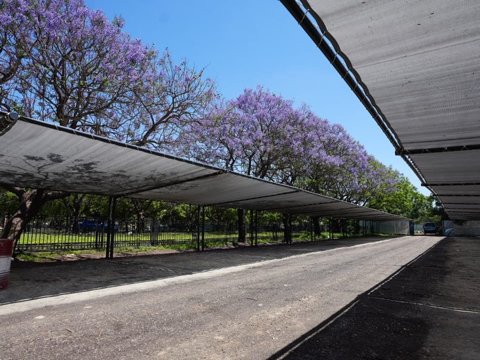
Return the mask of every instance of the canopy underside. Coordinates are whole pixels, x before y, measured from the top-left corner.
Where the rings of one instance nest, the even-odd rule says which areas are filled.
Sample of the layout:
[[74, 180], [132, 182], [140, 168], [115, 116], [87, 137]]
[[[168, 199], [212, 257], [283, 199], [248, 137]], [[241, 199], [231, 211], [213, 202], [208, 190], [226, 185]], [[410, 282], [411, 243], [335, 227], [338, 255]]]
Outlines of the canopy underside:
[[[438, 196], [451, 219], [480, 219], [480, 179], [480, 2], [468, 0], [453, 1], [447, 0], [393, 0], [371, 1], [339, 0], [281, 0], [327, 56], [331, 52], [342, 59], [343, 71], [333, 55], [330, 59], [345, 80], [354, 73], [356, 85], [349, 84], [369, 110], [382, 128], [393, 134], [390, 139], [399, 154], [404, 157], [424, 183]], [[447, 201], [442, 195], [474, 195], [470, 209], [464, 211]], [[322, 43], [328, 43], [329, 49], [322, 48]]]
[[160, 200], [183, 203], [261, 210], [268, 210], [296, 214], [312, 214], [324, 216], [370, 220], [405, 220], [405, 218], [349, 203], [299, 189], [227, 171], [201, 163], [194, 162], [57, 126], [26, 118], [21, 118], [0, 137], [0, 184], [4, 185], [46, 189], [78, 193], [86, 193]]

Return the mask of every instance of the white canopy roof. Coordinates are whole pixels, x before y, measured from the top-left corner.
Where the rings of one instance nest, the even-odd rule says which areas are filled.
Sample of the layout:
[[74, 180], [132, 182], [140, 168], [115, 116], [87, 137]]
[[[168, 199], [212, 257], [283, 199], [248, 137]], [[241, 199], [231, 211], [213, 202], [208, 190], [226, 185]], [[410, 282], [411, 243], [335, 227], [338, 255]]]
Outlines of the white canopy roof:
[[[281, 0], [284, 4], [328, 58], [364, 104], [392, 142], [398, 154], [402, 155], [422, 180], [441, 200], [448, 215], [453, 219], [480, 218], [480, 175], [480, 1], [420, 0], [416, 1], [402, 0], [363, 1], [347, 0]], [[469, 209], [454, 207], [442, 194], [473, 196]]]
[[0, 184], [14, 186], [40, 188], [71, 192], [100, 194], [114, 196], [125, 196], [194, 204], [276, 211], [295, 214], [312, 214], [324, 216], [370, 220], [405, 220], [405, 218], [345, 202], [296, 188], [270, 182], [160, 153], [27, 118], [21, 118], [0, 136]]

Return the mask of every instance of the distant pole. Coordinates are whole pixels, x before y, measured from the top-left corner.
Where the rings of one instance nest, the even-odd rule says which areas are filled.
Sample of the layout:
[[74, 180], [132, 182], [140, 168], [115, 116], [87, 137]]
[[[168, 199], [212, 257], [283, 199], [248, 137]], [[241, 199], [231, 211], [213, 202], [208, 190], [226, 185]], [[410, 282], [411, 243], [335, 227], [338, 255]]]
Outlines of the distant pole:
[[254, 212], [251, 208], [250, 213], [250, 219], [249, 223], [250, 231], [250, 246], [253, 246], [254, 244], [254, 224]]
[[197, 206], [196, 217], [196, 233], [197, 247], [197, 251], [200, 251], [200, 242], [201, 226], [200, 221], [201, 207], [199, 206]]
[[204, 251], [205, 249], [205, 206], [201, 206], [201, 214], [202, 218], [201, 225], [201, 250]]
[[255, 217], [254, 221], [255, 227], [255, 246], [258, 246], [258, 210], [255, 210]]
[[329, 225], [330, 223], [329, 230], [330, 231], [329, 238], [332, 239], [333, 239], [333, 218], [329, 218]]
[[313, 221], [313, 217], [310, 216], [309, 218], [310, 222], [310, 233], [311, 241], [312, 241], [316, 240], [314, 238], [314, 231], [313, 227], [314, 225]]
[[116, 196], [109, 196], [109, 209], [108, 213], [107, 232], [107, 236], [106, 257], [108, 259], [113, 259], [115, 242], [115, 218], [116, 200]]

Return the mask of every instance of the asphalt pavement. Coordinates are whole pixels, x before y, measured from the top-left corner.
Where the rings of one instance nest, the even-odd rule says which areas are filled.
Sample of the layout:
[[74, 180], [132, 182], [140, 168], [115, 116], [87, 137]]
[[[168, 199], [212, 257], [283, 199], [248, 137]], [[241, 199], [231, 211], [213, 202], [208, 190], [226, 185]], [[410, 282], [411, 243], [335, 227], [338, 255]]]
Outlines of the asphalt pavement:
[[314, 359], [399, 359], [468, 359], [475, 360], [480, 358], [480, 283], [477, 278], [480, 273], [480, 240], [476, 238], [447, 238], [417, 260], [409, 264], [400, 272], [377, 288], [363, 294], [347, 309], [318, 325], [274, 355], [271, 359], [307, 360]]
[[[275, 248], [246, 249], [151, 257], [149, 261], [132, 259], [113, 261], [84, 262], [73, 265], [64, 264], [39, 267], [20, 267], [13, 269], [11, 290], [1, 294], [3, 303], [0, 307], [0, 359], [264, 359], [278, 353], [355, 300], [358, 296], [390, 276], [407, 263], [439, 242], [441, 237], [406, 237], [383, 240], [352, 240], [335, 243], [301, 244], [276, 248], [281, 255], [275, 255]], [[88, 281], [81, 281], [82, 269], [86, 272]], [[115, 270], [120, 280], [113, 281]], [[47, 290], [42, 292], [42, 280]], [[95, 284], [93, 273], [99, 278]]]

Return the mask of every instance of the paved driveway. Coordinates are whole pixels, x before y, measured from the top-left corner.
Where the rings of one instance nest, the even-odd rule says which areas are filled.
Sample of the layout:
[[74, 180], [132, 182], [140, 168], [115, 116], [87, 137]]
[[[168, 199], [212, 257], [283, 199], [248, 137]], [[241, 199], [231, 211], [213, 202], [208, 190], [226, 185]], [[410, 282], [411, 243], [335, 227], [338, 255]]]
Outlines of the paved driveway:
[[[0, 320], [2, 324], [0, 349], [1, 359], [149, 359], [154, 358], [177, 359], [265, 359], [303, 334], [350, 302], [359, 294], [374, 286], [406, 263], [437, 243], [441, 237], [398, 237], [380, 241], [348, 241], [335, 244], [313, 244], [283, 247], [283, 256], [272, 256], [273, 248], [215, 252], [199, 254], [182, 254], [182, 262], [168, 263], [165, 257], [154, 257], [149, 265], [141, 260], [129, 259], [135, 264], [125, 267], [114, 266], [121, 280], [106, 288], [90, 282], [79, 285], [77, 293], [71, 289], [66, 294], [7, 304], [0, 307]], [[46, 267], [60, 279], [64, 278], [67, 285], [73, 280], [66, 266]], [[150, 273], [150, 277], [139, 277], [127, 272], [135, 267]], [[21, 276], [14, 270], [12, 292], [20, 295], [19, 285], [15, 285]], [[97, 262], [97, 277], [102, 278], [103, 264], [120, 264], [114, 262]], [[169, 277], [157, 276], [158, 267], [164, 268], [163, 272], [171, 272]], [[201, 263], [212, 270], [196, 273]], [[31, 292], [42, 294], [36, 287]], [[15, 297], [6, 297], [10, 301], [15, 301]], [[54, 293], [50, 288], [47, 293]]]

